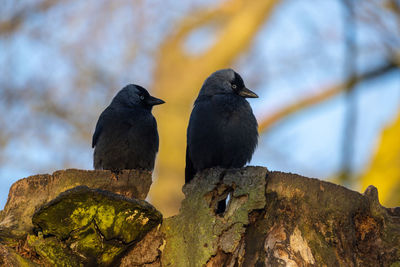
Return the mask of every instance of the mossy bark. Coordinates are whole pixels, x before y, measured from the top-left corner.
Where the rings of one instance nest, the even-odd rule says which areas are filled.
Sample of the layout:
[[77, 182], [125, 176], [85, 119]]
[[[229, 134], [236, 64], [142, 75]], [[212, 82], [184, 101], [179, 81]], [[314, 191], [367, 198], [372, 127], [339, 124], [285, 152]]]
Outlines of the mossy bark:
[[[0, 248], [8, 253], [0, 261], [25, 261], [14, 266], [34, 266], [39, 263], [55, 266], [101, 265], [110, 266], [273, 266], [400, 266], [400, 208], [386, 208], [379, 205], [377, 189], [370, 186], [363, 195], [331, 183], [287, 173], [271, 172], [262, 167], [248, 167], [234, 170], [210, 169], [198, 174], [190, 184], [184, 186], [183, 191], [186, 197], [178, 215], [164, 219], [160, 228], [161, 215], [152, 207], [143, 201], [129, 199], [107, 192], [81, 187], [65, 192], [55, 199], [43, 205], [33, 216], [33, 223], [37, 228], [27, 231], [28, 237], [24, 239], [3, 227], [0, 233]], [[141, 228], [143, 221], [152, 222], [149, 227]], [[133, 210], [141, 210], [146, 216], [141, 216]], [[127, 218], [135, 218], [131, 223]]]
[[[398, 209], [387, 209], [379, 205], [376, 188], [370, 187], [363, 195], [334, 184], [287, 173], [269, 172], [263, 167], [249, 167], [239, 170], [224, 170], [220, 169], [208, 170], [198, 175], [192, 183], [184, 187], [185, 197], [179, 215], [164, 220], [162, 229], [165, 233], [166, 244], [161, 258], [163, 266], [395, 266], [400, 263], [400, 213]], [[224, 213], [216, 207], [228, 197], [229, 200]]]
[[[130, 199], [110, 192], [97, 189], [90, 189], [85, 186], [79, 186], [60, 194], [57, 198], [43, 206], [33, 215], [32, 221], [37, 232], [44, 236], [50, 236], [50, 238], [38, 238], [34, 235], [30, 235], [28, 243], [41, 255], [54, 264], [65, 259], [64, 266], [76, 266], [76, 261], [85, 265], [108, 266], [114, 263], [119, 256], [133, 244], [141, 240], [148, 232], [161, 223], [162, 216], [156, 209], [146, 202], [141, 200]], [[74, 263], [69, 259], [73, 257]]]
[[77, 186], [84, 185], [93, 188], [97, 188], [123, 195], [130, 198], [145, 199], [149, 191], [152, 180], [151, 173], [147, 171], [131, 170], [125, 170], [118, 174], [115, 174], [110, 171], [102, 171], [98, 170], [92, 171], [72, 169], [56, 171], [52, 174], [35, 175], [20, 180], [16, 182], [11, 186], [7, 202], [3, 210], [0, 214], [0, 234], [5, 228], [7, 233], [11, 231], [13, 236], [23, 237], [26, 233], [32, 229], [32, 215], [39, 207], [55, 198], [61, 193]]

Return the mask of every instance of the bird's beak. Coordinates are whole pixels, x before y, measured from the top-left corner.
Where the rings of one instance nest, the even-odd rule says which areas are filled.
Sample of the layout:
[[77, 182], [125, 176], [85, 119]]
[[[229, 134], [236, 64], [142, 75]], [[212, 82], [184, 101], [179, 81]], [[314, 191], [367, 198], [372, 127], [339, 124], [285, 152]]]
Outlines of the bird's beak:
[[246, 98], [258, 98], [258, 95], [256, 94], [252, 91], [245, 87], [239, 91], [238, 94], [243, 97]]
[[162, 100], [152, 96], [150, 96], [146, 101], [147, 104], [153, 106], [155, 105], [159, 105], [164, 103], [166, 102]]

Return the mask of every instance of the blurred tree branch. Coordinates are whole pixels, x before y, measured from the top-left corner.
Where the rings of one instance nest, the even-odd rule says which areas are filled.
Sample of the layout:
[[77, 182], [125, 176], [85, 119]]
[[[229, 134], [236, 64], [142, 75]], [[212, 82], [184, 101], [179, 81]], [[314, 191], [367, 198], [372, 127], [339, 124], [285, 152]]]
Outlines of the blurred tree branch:
[[[355, 86], [351, 80], [347, 80], [345, 87], [345, 103], [344, 124], [342, 137], [341, 158], [341, 171], [338, 177], [340, 184], [347, 186], [349, 186], [350, 179], [352, 178], [352, 165], [354, 150], [354, 141], [358, 115], [357, 116], [356, 97], [354, 91]], [[356, 3], [352, 0], [344, 0], [342, 4], [343, 22], [344, 57], [343, 72], [344, 77], [348, 76], [353, 77], [357, 75], [357, 61], [358, 57], [357, 34], [356, 11]]]
[[323, 89], [317, 94], [312, 95], [298, 101], [282, 108], [274, 113], [265, 117], [266, 118], [259, 119], [259, 132], [266, 132], [271, 128], [277, 123], [293, 114], [297, 114], [297, 112], [316, 105], [321, 103], [334, 97], [343, 92], [347, 88], [348, 84], [354, 86], [362, 82], [365, 82], [379, 77], [397, 68], [397, 64], [390, 62], [389, 63], [367, 72], [359, 76], [351, 77], [343, 83], [336, 85]]
[[26, 7], [12, 15], [11, 18], [8, 19], [4, 21], [0, 21], [0, 34], [9, 34], [17, 31], [27, 19], [27, 17], [31, 16], [38, 13], [39, 12], [45, 12], [47, 11], [54, 6], [58, 4], [64, 0], [44, 0], [40, 2], [34, 1], [34, 4]]

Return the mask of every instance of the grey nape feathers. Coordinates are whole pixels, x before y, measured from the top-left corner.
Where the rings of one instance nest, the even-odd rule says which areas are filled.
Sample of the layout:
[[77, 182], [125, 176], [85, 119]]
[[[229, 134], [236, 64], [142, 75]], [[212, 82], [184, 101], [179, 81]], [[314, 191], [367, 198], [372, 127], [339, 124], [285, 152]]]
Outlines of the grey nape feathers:
[[98, 120], [92, 141], [92, 146], [94, 148], [94, 169], [105, 169], [114, 171], [118, 171], [124, 169], [138, 169], [153, 170], [156, 154], [158, 152], [159, 140], [156, 121], [151, 112], [153, 105], [164, 104], [163, 100], [153, 97], [141, 86], [130, 84], [119, 91], [110, 104], [101, 114]]

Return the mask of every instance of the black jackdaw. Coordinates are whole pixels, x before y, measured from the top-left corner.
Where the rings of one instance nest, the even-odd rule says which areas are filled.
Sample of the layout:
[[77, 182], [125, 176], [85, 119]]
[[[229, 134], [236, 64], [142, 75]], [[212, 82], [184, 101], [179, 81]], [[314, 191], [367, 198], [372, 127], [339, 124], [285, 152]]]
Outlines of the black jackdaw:
[[258, 133], [257, 129], [258, 127], [256, 119], [249, 104], [245, 98], [257, 98], [258, 96], [253, 92], [246, 88], [240, 75], [231, 69], [222, 69], [211, 74], [205, 81], [194, 104], [187, 131], [187, 143], [185, 177], [185, 183], [190, 182], [196, 173], [204, 169], [218, 166], [225, 168], [238, 168], [242, 167], [251, 160], [254, 151], [257, 145]]
[[165, 103], [163, 100], [153, 97], [141, 86], [130, 84], [119, 91], [110, 104], [101, 114], [97, 123], [95, 131], [93, 135], [92, 144], [94, 148], [94, 168], [111, 170], [115, 172], [125, 169], [138, 169], [153, 170], [156, 154], [158, 152], [159, 140], [156, 121], [151, 112], [153, 106]]

